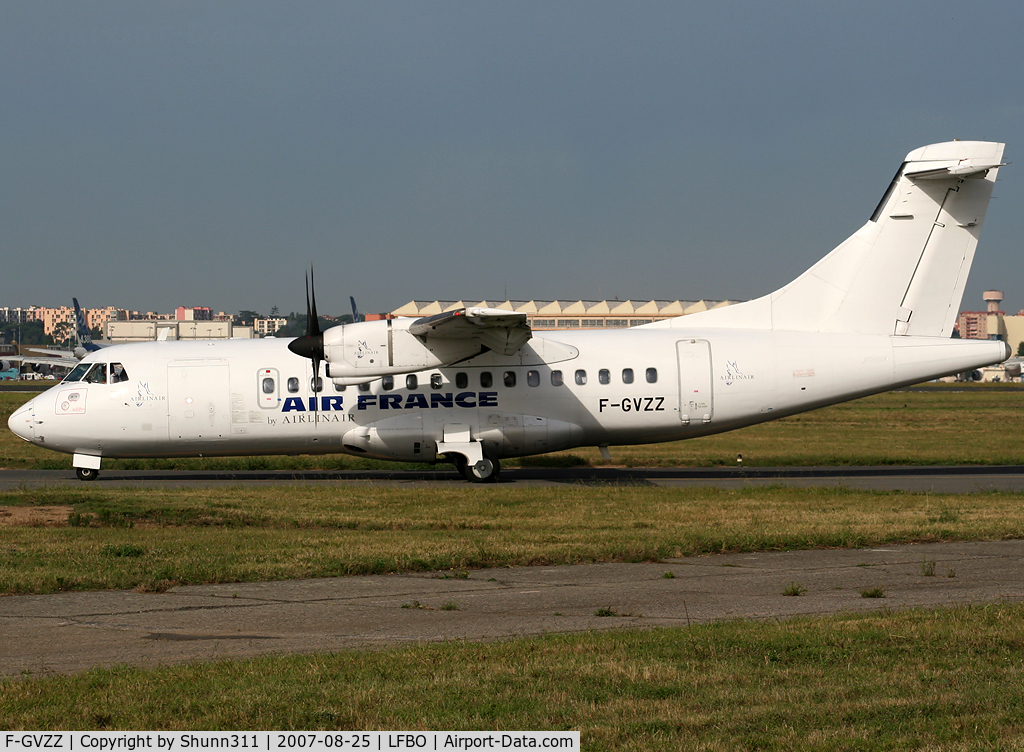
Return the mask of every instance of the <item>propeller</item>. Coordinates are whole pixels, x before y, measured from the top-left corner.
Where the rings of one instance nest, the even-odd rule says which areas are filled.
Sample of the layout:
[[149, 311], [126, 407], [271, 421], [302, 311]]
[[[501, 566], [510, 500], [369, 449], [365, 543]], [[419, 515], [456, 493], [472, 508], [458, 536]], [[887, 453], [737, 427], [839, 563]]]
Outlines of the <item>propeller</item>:
[[[297, 338], [288, 344], [288, 349], [297, 355], [311, 359], [313, 367], [314, 377], [312, 386], [315, 395], [320, 391], [316, 388], [320, 381], [320, 366], [325, 357], [324, 348], [324, 337], [319, 325], [315, 296], [315, 282], [313, 278], [313, 266], [306, 278], [307, 325], [305, 335]], [[315, 400], [314, 407], [319, 400]]]

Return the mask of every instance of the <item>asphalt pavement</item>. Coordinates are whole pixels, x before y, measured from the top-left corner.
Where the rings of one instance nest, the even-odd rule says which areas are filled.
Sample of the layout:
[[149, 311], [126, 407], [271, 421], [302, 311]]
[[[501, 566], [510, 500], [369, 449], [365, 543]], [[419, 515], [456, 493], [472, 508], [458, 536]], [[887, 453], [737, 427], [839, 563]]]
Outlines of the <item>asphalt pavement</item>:
[[[542, 486], [573, 484], [646, 485], [668, 487], [706, 486], [740, 488], [748, 486], [783, 485], [795, 487], [830, 486], [870, 490], [939, 493], [967, 493], [993, 490], [1024, 493], [1024, 466], [978, 466], [725, 467], [705, 468], [656, 468], [588, 467], [560, 468], [530, 467], [503, 470], [499, 481], [501, 485]], [[182, 471], [151, 470], [137, 471], [101, 470], [98, 480], [87, 482], [79, 481], [72, 470], [0, 470], [0, 491], [65, 485], [81, 487], [86, 483], [97, 489], [120, 487], [145, 488], [206, 488], [285, 484], [368, 484], [426, 488], [446, 484], [466, 485], [466, 481], [446, 464], [435, 470], [311, 471]]]
[[[176, 587], [164, 593], [93, 592], [0, 597], [0, 675], [40, 675], [122, 664], [145, 666], [282, 653], [327, 652], [446, 640], [495, 640], [530, 635], [622, 628], [680, 627], [723, 619], [757, 619], [1024, 600], [1024, 540], [894, 546], [852, 550], [820, 550], [706, 556], [637, 564], [607, 564], [474, 570], [464, 578], [427, 573]], [[805, 589], [801, 596], [783, 595], [792, 582]], [[861, 592], [879, 589], [885, 597], [865, 598]]]

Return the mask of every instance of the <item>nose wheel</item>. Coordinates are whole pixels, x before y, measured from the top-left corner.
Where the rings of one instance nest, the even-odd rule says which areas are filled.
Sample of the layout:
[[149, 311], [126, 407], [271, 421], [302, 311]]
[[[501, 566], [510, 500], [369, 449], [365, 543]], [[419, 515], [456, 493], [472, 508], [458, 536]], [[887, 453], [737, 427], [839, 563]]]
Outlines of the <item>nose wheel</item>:
[[82, 481], [94, 481], [98, 476], [99, 472], [97, 469], [80, 467], [76, 469], [77, 478]]

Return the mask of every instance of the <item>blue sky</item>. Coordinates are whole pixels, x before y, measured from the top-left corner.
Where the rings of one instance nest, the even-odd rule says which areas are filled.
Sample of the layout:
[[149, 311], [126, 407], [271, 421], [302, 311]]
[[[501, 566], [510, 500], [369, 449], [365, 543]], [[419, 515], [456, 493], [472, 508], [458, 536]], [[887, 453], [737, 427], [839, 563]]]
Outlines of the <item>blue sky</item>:
[[[1024, 148], [1023, 5], [962, 3], [544, 2], [8, 2], [0, 13], [0, 305], [61, 305], [75, 295], [86, 305], [168, 310], [180, 304], [227, 310], [302, 310], [304, 269], [315, 264], [319, 310], [343, 314], [350, 294], [368, 311], [390, 310], [414, 298], [752, 298], [785, 284], [864, 223], [906, 152], [921, 145], [953, 138], [1006, 141], [1009, 162]], [[1023, 309], [1024, 174], [1013, 164], [1001, 172], [963, 305], [978, 310], [983, 289], [1004, 289], [1007, 311]]]

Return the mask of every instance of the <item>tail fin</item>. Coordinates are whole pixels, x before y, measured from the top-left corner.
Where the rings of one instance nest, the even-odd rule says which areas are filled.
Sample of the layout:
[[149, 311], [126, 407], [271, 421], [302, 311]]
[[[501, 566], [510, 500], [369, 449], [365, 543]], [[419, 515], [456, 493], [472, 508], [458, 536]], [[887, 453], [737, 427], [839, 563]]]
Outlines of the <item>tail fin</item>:
[[[908, 154], [868, 222], [857, 232], [795, 280], [767, 297], [703, 314], [711, 326], [747, 326], [785, 330], [949, 337], [956, 319], [981, 228], [1003, 153], [1004, 143], [955, 141], [921, 147]], [[686, 325], [699, 323], [688, 315]]]
[[97, 350], [97, 346], [93, 344], [91, 337], [91, 332], [88, 326], [84, 313], [81, 308], [77, 299], [73, 297], [73, 301], [75, 313], [76, 329], [76, 333], [78, 341], [78, 346], [87, 352]]

